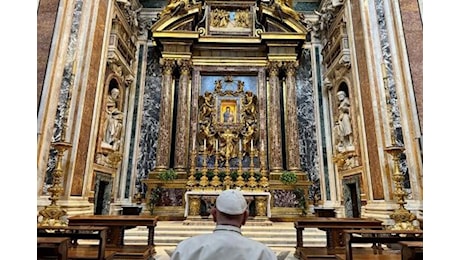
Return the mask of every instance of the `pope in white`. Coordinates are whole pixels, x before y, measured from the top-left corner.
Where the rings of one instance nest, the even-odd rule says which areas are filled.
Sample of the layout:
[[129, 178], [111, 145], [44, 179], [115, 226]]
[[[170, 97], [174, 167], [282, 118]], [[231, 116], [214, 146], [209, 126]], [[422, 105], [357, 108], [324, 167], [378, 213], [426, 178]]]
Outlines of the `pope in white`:
[[243, 236], [241, 230], [241, 226], [245, 224], [248, 218], [248, 206], [241, 191], [234, 189], [230, 189], [224, 191], [217, 197], [215, 207], [210, 211], [216, 226], [213, 233], [195, 236], [187, 239], [179, 243], [172, 255], [170, 260], [265, 260], [276, 260], [277, 258], [273, 251], [265, 245], [252, 239]]

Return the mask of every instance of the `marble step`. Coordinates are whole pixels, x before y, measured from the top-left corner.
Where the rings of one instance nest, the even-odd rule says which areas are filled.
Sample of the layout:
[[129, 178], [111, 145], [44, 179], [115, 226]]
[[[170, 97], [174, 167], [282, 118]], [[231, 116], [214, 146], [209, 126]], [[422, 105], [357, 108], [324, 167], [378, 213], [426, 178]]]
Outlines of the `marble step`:
[[[270, 225], [258, 225], [253, 223], [243, 226], [242, 231], [244, 235], [253, 239], [261, 242], [269, 246], [280, 247], [295, 247], [296, 243], [296, 231], [293, 223], [283, 222], [275, 222]], [[155, 230], [155, 244], [159, 246], [174, 246], [181, 241], [189, 237], [201, 234], [207, 234], [212, 232], [214, 228], [214, 222], [199, 223], [186, 225], [181, 221], [159, 221]], [[312, 246], [319, 247], [326, 246], [326, 236], [325, 232], [314, 228], [306, 228], [303, 233], [304, 246]], [[126, 230], [125, 235], [125, 244], [145, 244], [147, 240], [147, 234], [148, 232], [146, 227], [137, 227], [137, 228]]]

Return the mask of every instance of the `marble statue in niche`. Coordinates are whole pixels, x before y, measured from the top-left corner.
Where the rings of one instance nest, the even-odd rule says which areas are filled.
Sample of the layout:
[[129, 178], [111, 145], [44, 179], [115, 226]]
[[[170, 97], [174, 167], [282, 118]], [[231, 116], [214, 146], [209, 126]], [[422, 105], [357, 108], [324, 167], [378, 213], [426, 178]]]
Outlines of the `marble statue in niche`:
[[116, 86], [110, 90], [110, 95], [107, 96], [106, 108], [105, 113], [106, 111], [106, 120], [104, 126], [102, 145], [102, 147], [107, 148], [114, 150], [118, 150], [120, 146], [121, 134], [123, 126], [123, 113], [119, 109], [119, 103], [120, 91]]
[[353, 144], [353, 137], [352, 126], [350, 116], [350, 103], [349, 99], [346, 95], [345, 91], [340, 90], [337, 93], [338, 106], [337, 111], [337, 118], [336, 127], [335, 127], [338, 140], [337, 143], [337, 150], [340, 152], [349, 151], [354, 149]]

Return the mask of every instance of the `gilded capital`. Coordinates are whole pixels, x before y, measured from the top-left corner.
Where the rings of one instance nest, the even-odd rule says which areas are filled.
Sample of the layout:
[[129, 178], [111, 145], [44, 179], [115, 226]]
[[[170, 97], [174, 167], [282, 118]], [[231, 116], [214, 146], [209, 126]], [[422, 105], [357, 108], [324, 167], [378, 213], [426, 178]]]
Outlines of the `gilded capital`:
[[192, 62], [189, 60], [179, 59], [176, 64], [180, 66], [180, 71], [181, 75], [189, 75], [192, 67]]
[[279, 70], [282, 66], [282, 63], [279, 61], [270, 61], [267, 66], [268, 74], [269, 72], [270, 77], [277, 76], [278, 76], [279, 72]]
[[163, 71], [163, 75], [171, 75], [175, 66], [175, 61], [171, 59], [160, 59], [160, 64], [162, 67]]
[[293, 76], [295, 74], [297, 67], [298, 69], [299, 63], [298, 61], [285, 61], [287, 62], [283, 62], [283, 66], [286, 71], [286, 74], [290, 76]]

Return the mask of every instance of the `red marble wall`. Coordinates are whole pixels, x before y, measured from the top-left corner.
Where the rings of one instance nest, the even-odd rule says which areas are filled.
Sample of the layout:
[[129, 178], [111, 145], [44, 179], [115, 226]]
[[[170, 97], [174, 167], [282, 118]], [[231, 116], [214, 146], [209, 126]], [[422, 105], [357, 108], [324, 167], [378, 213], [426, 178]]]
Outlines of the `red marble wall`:
[[81, 196], [83, 192], [83, 183], [89, 148], [89, 139], [91, 132], [91, 124], [93, 120], [93, 113], [95, 102], [97, 82], [100, 68], [100, 61], [102, 54], [102, 46], [105, 29], [105, 24], [109, 0], [100, 0], [97, 15], [96, 28], [94, 34], [93, 46], [89, 46], [91, 53], [89, 68], [88, 81], [83, 84], [82, 88], [86, 88], [85, 98], [82, 100], [83, 118], [81, 118], [81, 127], [78, 142], [78, 146], [74, 171], [74, 179], [72, 180], [71, 195], [74, 196]]
[[371, 94], [372, 86], [370, 86], [367, 63], [367, 59], [364, 51], [358, 51], [361, 50], [365, 50], [365, 44], [364, 31], [362, 25], [362, 18], [360, 12], [360, 5], [363, 2], [359, 0], [351, 0], [352, 16], [352, 22], [354, 30], [355, 51], [357, 58], [357, 64], [358, 74], [360, 85], [359, 83], [361, 94], [361, 103], [364, 112], [363, 117], [366, 134], [363, 138], [367, 140], [367, 149], [369, 161], [370, 175], [372, 186], [368, 189], [372, 192], [374, 200], [384, 199], [382, 178], [383, 174], [380, 165], [384, 162], [380, 162], [377, 148], [378, 146], [375, 128], [375, 120], [373, 112], [372, 99]]
[[37, 15], [37, 107], [39, 103], [43, 89], [43, 86], [48, 60], [49, 55], [51, 47], [52, 38], [54, 31], [54, 27], [60, 0], [40, 0], [39, 3]]
[[421, 131], [423, 134], [423, 27], [419, 5], [417, 0], [399, 0], [403, 28], [409, 62], [411, 76], [416, 100], [416, 104], [420, 123]]

